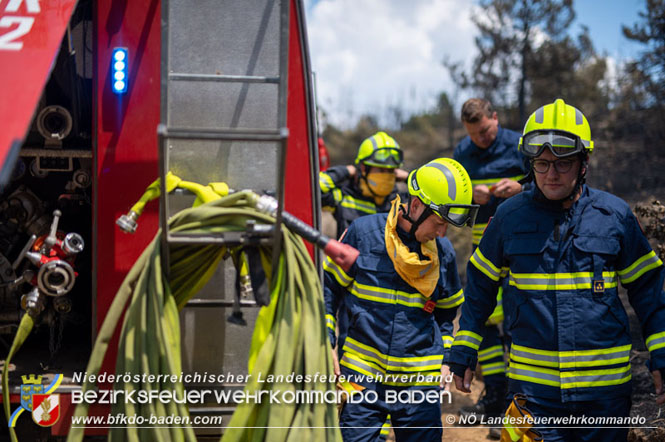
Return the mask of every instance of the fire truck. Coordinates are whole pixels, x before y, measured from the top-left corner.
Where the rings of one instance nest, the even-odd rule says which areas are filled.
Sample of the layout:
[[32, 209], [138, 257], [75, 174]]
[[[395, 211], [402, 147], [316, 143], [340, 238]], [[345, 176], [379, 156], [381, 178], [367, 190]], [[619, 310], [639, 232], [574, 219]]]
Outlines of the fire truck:
[[[273, 195], [284, 208], [316, 229], [319, 224], [317, 127], [303, 6], [300, 0], [143, 0], [0, 0], [0, 188], [0, 343], [4, 355], [8, 354], [22, 316], [30, 309], [36, 325], [8, 366], [11, 411], [22, 406], [21, 387], [33, 385], [46, 386], [61, 373], [59, 422], [47, 428], [36, 425], [27, 413], [16, 420], [16, 430], [21, 440], [50, 440], [67, 434], [73, 407], [70, 394], [80, 388], [75, 375], [84, 371], [95, 336], [126, 273], [169, 216], [192, 203], [193, 196], [175, 193], [147, 206], [133, 234], [124, 233], [116, 224], [154, 179], [168, 171], [196, 183], [225, 182], [233, 189], [248, 189]], [[184, 372], [246, 374], [246, 359], [256, 311], [251, 300], [240, 300], [246, 325], [227, 320], [234, 306], [235, 269], [223, 263], [210, 283], [180, 311]], [[190, 414], [229, 415], [234, 407], [215, 405], [190, 410]], [[116, 350], [106, 354], [105, 370], [112, 372]], [[104, 435], [106, 430], [91, 428], [87, 435]], [[217, 429], [200, 435], [214, 436]]]

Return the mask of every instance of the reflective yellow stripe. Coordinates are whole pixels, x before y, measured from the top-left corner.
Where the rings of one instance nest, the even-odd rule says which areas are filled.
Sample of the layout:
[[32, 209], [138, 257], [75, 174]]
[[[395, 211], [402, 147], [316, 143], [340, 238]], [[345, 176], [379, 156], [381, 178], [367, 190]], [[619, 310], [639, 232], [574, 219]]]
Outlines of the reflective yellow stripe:
[[515, 442], [519, 441], [522, 437], [522, 434], [517, 432], [509, 423], [509, 420], [506, 420], [506, 424], [502, 427], [508, 432], [511, 441]]
[[505, 363], [501, 362], [495, 362], [497, 363], [485, 364], [481, 364], [481, 372], [484, 376], [501, 373], [505, 373], [506, 369], [505, 368]]
[[332, 179], [328, 174], [324, 172], [320, 172], [319, 177], [319, 184], [322, 192], [325, 193], [329, 192], [332, 189], [336, 187]]
[[478, 360], [482, 362], [483, 361], [489, 360], [496, 357], [503, 357], [504, 351], [503, 346], [497, 345], [478, 351]]
[[353, 209], [361, 211], [370, 214], [376, 213], [376, 207], [373, 203], [356, 199], [346, 194], [341, 201], [341, 205], [344, 207]]
[[488, 224], [489, 223], [476, 223], [472, 228], [472, 243], [476, 245], [478, 245]]
[[654, 251], [652, 251], [641, 257], [628, 267], [626, 269], [618, 271], [622, 284], [631, 283], [648, 271], [662, 265], [662, 261], [656, 256]]
[[428, 372], [422, 372], [407, 374], [388, 374], [375, 364], [369, 361], [364, 360], [353, 354], [349, 353], [345, 353], [340, 361], [340, 365], [364, 375], [376, 378], [386, 385], [399, 386], [411, 386], [415, 385], [424, 386], [434, 386], [439, 385], [440, 370]]
[[388, 437], [390, 431], [391, 423], [390, 415], [388, 415], [386, 419], [386, 420], [382, 426], [380, 431], [380, 435]]
[[448, 348], [452, 347], [454, 340], [455, 339], [451, 336], [445, 335], [442, 336], [443, 344], [444, 348]]
[[327, 327], [333, 331], [333, 332], [336, 331], [336, 320], [334, 316], [330, 314], [326, 314], [325, 319], [326, 317], [326, 323]]
[[[504, 313], [502, 305], [503, 287], [499, 287], [497, 294], [497, 304], [494, 310], [486, 322], [486, 325], [496, 325], [503, 321], [504, 317]], [[504, 270], [502, 267], [502, 274]]]
[[483, 255], [479, 248], [476, 248], [475, 253], [471, 256], [470, 261], [475, 267], [487, 276], [494, 281], [499, 281], [501, 272], [497, 266], [496, 266]]
[[323, 263], [324, 270], [333, 275], [339, 284], [345, 287], [349, 286], [353, 280], [352, 278], [347, 275], [341, 267], [340, 267], [327, 256]]
[[459, 345], [463, 345], [471, 348], [475, 350], [478, 350], [483, 338], [479, 335], [473, 332], [464, 330], [459, 330], [456, 335], [452, 346]]
[[332, 190], [333, 195], [333, 199], [338, 203], [340, 203], [343, 199], [343, 195], [340, 189], [336, 188]]
[[471, 180], [473, 186], [474, 185], [482, 185], [480, 184], [489, 185], [496, 184], [497, 183], [503, 179], [509, 179], [515, 181], [517, 181], [525, 177], [523, 176], [525, 175], [519, 175], [517, 176], [511, 177], [497, 178], [481, 179]]
[[630, 344], [608, 348], [594, 349], [590, 350], [556, 351], [540, 350], [523, 346], [513, 343], [510, 350], [510, 359], [514, 361], [539, 366], [562, 368], [579, 368], [605, 366], [628, 363], [629, 362], [631, 346]]
[[433, 355], [421, 357], [397, 357], [383, 354], [376, 349], [368, 345], [362, 343], [348, 336], [344, 344], [343, 351], [350, 353], [365, 361], [370, 361], [374, 363], [384, 371], [399, 372], [427, 371], [434, 370], [440, 370], [442, 361], [442, 355]]
[[[511, 270], [509, 284], [521, 290], [572, 290], [591, 289], [594, 278], [592, 272], [558, 273], [549, 274], [541, 273], [513, 273]], [[604, 285], [605, 289], [617, 287], [618, 283], [616, 273], [612, 271], [603, 272]]]
[[510, 360], [510, 364], [508, 372], [508, 378], [519, 380], [557, 387], [561, 386], [559, 371], [520, 364]]
[[646, 341], [646, 345], [649, 351], [651, 352], [658, 349], [665, 347], [665, 332], [661, 332], [659, 333], [653, 334], [647, 337]]
[[561, 372], [561, 389], [587, 387], [596, 387], [621, 384], [627, 382], [631, 379], [631, 375], [630, 364], [625, 366], [611, 369], [566, 372]]
[[458, 306], [464, 302], [464, 296], [463, 291], [461, 288], [458, 292], [451, 296], [446, 298], [440, 299], [436, 302], [436, 308], [440, 308], [445, 309], [453, 308]]
[[379, 287], [362, 284], [355, 282], [349, 289], [350, 293], [359, 298], [370, 301], [391, 304], [400, 304], [408, 307], [423, 308], [428, 299], [419, 293], [410, 293]]

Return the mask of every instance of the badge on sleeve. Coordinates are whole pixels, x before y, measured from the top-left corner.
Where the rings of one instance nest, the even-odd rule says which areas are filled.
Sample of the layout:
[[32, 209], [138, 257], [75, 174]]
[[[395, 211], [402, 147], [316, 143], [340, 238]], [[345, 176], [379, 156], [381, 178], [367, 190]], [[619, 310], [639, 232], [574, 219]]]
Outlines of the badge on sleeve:
[[423, 310], [431, 314], [436, 306], [436, 303], [432, 300], [428, 300], [424, 305]]

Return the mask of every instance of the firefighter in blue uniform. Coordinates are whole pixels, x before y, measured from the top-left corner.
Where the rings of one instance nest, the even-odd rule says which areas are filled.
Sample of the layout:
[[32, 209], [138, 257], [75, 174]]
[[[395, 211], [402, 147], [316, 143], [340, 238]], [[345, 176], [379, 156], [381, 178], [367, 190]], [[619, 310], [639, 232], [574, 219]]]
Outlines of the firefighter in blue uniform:
[[[406, 204], [402, 204], [399, 196], [394, 200], [389, 213], [360, 217], [351, 224], [342, 241], [358, 249], [361, 254], [349, 271], [345, 272], [329, 260], [324, 261], [326, 315], [333, 352], [337, 372], [357, 391], [374, 391], [380, 399], [376, 402], [345, 403], [340, 414], [340, 424], [345, 442], [376, 440], [387, 415], [391, 414], [396, 440], [441, 441], [440, 403], [387, 403], [387, 392], [409, 390], [438, 391], [449, 372], [445, 363], [453, 338], [453, 322], [457, 308], [464, 300], [451, 243], [444, 237], [449, 223], [459, 227], [472, 226], [478, 207], [471, 204], [472, 188], [469, 176], [459, 163], [451, 159], [439, 159], [430, 162], [410, 173], [407, 182], [409, 194]], [[350, 319], [349, 326], [335, 334], [339, 306], [342, 299]]]
[[[509, 278], [503, 297], [505, 323], [512, 337], [508, 375], [510, 393], [524, 393], [528, 398], [527, 408], [537, 417], [548, 416], [629, 417], [631, 384], [629, 320], [618, 295], [619, 281], [627, 290], [628, 298], [638, 316], [651, 358], [650, 363], [659, 403], [663, 403], [662, 373], [665, 368], [665, 268], [649, 245], [628, 205], [610, 194], [587, 187], [584, 183], [589, 155], [594, 149], [588, 122], [580, 111], [559, 99], [538, 109], [526, 122], [519, 149], [530, 158], [535, 180], [535, 187], [508, 200], [498, 208], [468, 266], [468, 282], [460, 322], [449, 360], [458, 390], [468, 392], [482, 339], [479, 333], [495, 306], [495, 294], [502, 278]], [[538, 427], [545, 441], [566, 440], [605, 441], [626, 440], [627, 428], [588, 428]]]
[[399, 169], [403, 162], [403, 152], [396, 140], [384, 132], [378, 132], [363, 141], [360, 145], [353, 165], [344, 165], [332, 167], [319, 174], [322, 208], [332, 212], [337, 224], [337, 239], [346, 230], [352, 221], [361, 216], [378, 213], [388, 212], [391, 202], [397, 194], [396, 185], [396, 180], [404, 181], [407, 175], [405, 171]]
[[[454, 158], [462, 164], [469, 174], [474, 188], [474, 203], [481, 205], [472, 232], [472, 241], [474, 250], [478, 245], [489, 220], [495, 213], [498, 206], [508, 198], [521, 192], [522, 188], [520, 182], [528, 172], [528, 160], [517, 150], [520, 134], [500, 126], [497, 114], [488, 100], [471, 98], [462, 105], [461, 119], [468, 135], [459, 143], [454, 152]], [[502, 296], [503, 289], [501, 286], [497, 295], [497, 306], [480, 333], [483, 339], [479, 352], [479, 363], [485, 386], [485, 393], [475, 405], [460, 408], [460, 414], [478, 414], [499, 415], [503, 410], [507, 384], [505, 373], [504, 348], [498, 326], [503, 321]], [[498, 432], [494, 437], [498, 438]]]

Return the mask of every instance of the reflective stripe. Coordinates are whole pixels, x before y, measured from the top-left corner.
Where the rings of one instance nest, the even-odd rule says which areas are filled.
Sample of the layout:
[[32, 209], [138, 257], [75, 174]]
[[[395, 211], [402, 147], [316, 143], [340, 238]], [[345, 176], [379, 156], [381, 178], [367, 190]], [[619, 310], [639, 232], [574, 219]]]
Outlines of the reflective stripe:
[[561, 389], [587, 387], [595, 387], [620, 384], [628, 382], [631, 378], [630, 364], [623, 367], [610, 369], [566, 372], [561, 372]]
[[485, 185], [490, 185], [495, 184], [502, 180], [503, 179], [509, 179], [515, 181], [517, 181], [525, 177], [523, 176], [525, 175], [517, 175], [519, 176], [509, 177], [500, 178], [478, 179], [472, 179], [471, 181], [473, 186], [482, 184]]
[[488, 224], [489, 223], [477, 223], [473, 225], [472, 230], [472, 240], [473, 244], [478, 245]]
[[617, 364], [624, 364], [629, 362], [631, 346], [630, 344], [614, 347], [589, 350], [559, 351], [552, 351], [535, 349], [523, 346], [513, 343], [510, 350], [510, 358], [512, 361], [521, 362], [533, 365], [540, 366], [560, 368], [576, 368], [605, 366]]
[[383, 436], [387, 437], [389, 435], [391, 424], [390, 416], [389, 414], [386, 420], [382, 426], [380, 431], [380, 435]]
[[646, 338], [646, 345], [649, 351], [651, 352], [658, 349], [665, 347], [665, 332], [655, 333]]
[[319, 177], [319, 184], [322, 192], [325, 193], [329, 192], [332, 189], [336, 187], [333, 180], [332, 179], [328, 174], [324, 172], [320, 172]]
[[520, 364], [511, 360], [508, 372], [508, 377], [512, 379], [557, 387], [564, 389], [588, 387], [597, 387], [622, 384], [631, 380], [630, 363], [622, 367], [608, 369], [571, 371], [560, 372], [556, 370]]
[[[560, 273], [547, 274], [541, 273], [534, 274], [524, 273], [513, 273], [511, 270], [509, 284], [522, 290], [572, 290], [591, 289], [593, 280], [593, 272]], [[603, 278], [605, 282], [605, 289], [617, 287], [618, 283], [616, 273], [612, 271], [603, 272]]]
[[453, 308], [458, 306], [464, 302], [464, 294], [462, 288], [458, 292], [451, 296], [446, 298], [440, 299], [436, 302], [436, 308], [440, 308], [445, 309]]
[[478, 350], [483, 338], [479, 335], [473, 332], [464, 330], [459, 330], [456, 335], [453, 346], [458, 345], [463, 345], [471, 348], [475, 350]]
[[508, 371], [508, 378], [519, 380], [557, 387], [561, 386], [559, 371], [536, 367], [519, 364], [511, 361]]
[[345, 287], [349, 286], [353, 280], [353, 279], [346, 274], [342, 268], [335, 263], [327, 256], [323, 263], [324, 270], [333, 275], [339, 284]]
[[504, 362], [495, 362], [497, 363], [485, 364], [481, 364], [481, 372], [483, 376], [501, 373], [505, 373], [506, 370]]
[[479, 248], [478, 247], [470, 258], [470, 262], [479, 270], [487, 276], [494, 281], [499, 281], [501, 273], [498, 267], [497, 267], [483, 255]]
[[586, 350], [564, 351], [559, 352], [561, 368], [571, 368], [586, 367], [603, 366], [628, 363], [630, 358], [631, 344], [603, 349]]
[[478, 351], [478, 361], [484, 361], [489, 360], [496, 357], [503, 357], [504, 351], [503, 346], [497, 345]]
[[436, 371], [407, 374], [387, 374], [379, 367], [371, 362], [363, 360], [357, 356], [350, 353], [345, 353], [340, 361], [340, 365], [364, 375], [372, 377], [386, 385], [401, 386], [411, 386], [415, 385], [424, 386], [434, 386], [439, 385], [440, 370]]
[[340, 361], [340, 365], [344, 366], [367, 376], [376, 377], [385, 375], [385, 372], [375, 365], [370, 362], [364, 361], [356, 356], [349, 353], [345, 353]]
[[454, 340], [455, 339], [451, 336], [447, 335], [443, 335], [442, 337], [444, 349], [452, 347]]
[[534, 349], [515, 344], [513, 341], [510, 348], [510, 357], [511, 361], [522, 362], [534, 365], [552, 367], [559, 367], [559, 357], [558, 352]]
[[340, 203], [343, 199], [343, 195], [340, 189], [336, 188], [332, 190], [333, 196], [333, 198], [335, 202]]
[[508, 433], [511, 441], [515, 442], [519, 441], [522, 437], [522, 434], [517, 432], [509, 423], [508, 419], [506, 423], [503, 427]]
[[362, 284], [355, 282], [349, 289], [350, 293], [359, 298], [365, 300], [389, 304], [400, 304], [408, 307], [423, 308], [428, 299], [419, 293], [408, 293], [400, 291]]
[[652, 251], [641, 257], [628, 267], [626, 269], [618, 271], [622, 284], [631, 283], [648, 271], [661, 265], [662, 265], [662, 261], [656, 256], [654, 251]]
[[431, 370], [440, 370], [442, 361], [442, 355], [433, 355], [421, 357], [396, 357], [383, 354], [376, 349], [360, 342], [348, 336], [343, 347], [343, 352], [348, 352], [356, 356], [365, 361], [371, 361], [384, 371], [399, 372], [407, 372]]
[[432, 167], [437, 169], [443, 173], [446, 178], [447, 182], [448, 197], [453, 201], [456, 201], [457, 185], [453, 172], [447, 166], [440, 163], [435, 162], [431, 162], [422, 167]]
[[341, 201], [341, 206], [352, 209], [361, 211], [370, 214], [376, 213], [376, 207], [373, 203], [357, 199], [352, 197], [346, 194]]
[[327, 327], [333, 331], [333, 332], [336, 331], [336, 320], [334, 316], [330, 314], [326, 314], [325, 319], [326, 317], [326, 323]]

